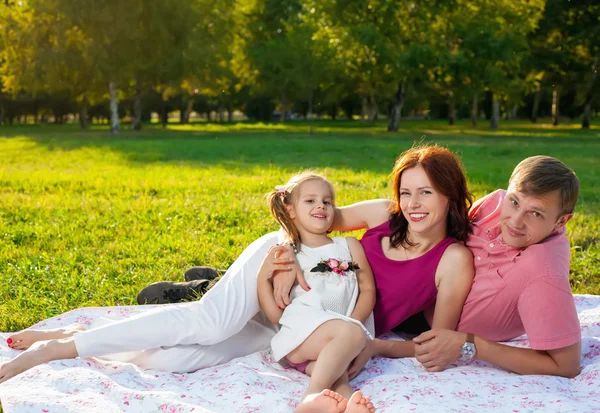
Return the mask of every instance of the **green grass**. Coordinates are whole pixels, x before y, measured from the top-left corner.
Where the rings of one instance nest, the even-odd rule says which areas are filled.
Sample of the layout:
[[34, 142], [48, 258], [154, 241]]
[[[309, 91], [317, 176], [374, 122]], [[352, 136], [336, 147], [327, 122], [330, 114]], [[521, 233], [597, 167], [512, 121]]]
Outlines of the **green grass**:
[[489, 131], [485, 123], [473, 131], [463, 122], [451, 128], [441, 121], [403, 122], [400, 133], [387, 134], [383, 124], [364, 126], [357, 122], [317, 122], [317, 134], [310, 136], [306, 122], [270, 125], [243, 123], [231, 125], [201, 124], [184, 126], [174, 125], [165, 130], [151, 125], [139, 133], [126, 131], [113, 138], [102, 125], [83, 133], [74, 125], [34, 127], [28, 126], [0, 129], [0, 331], [17, 331], [38, 321], [81, 306], [134, 304], [138, 290], [151, 282], [167, 279], [181, 279], [184, 268], [202, 263], [227, 268], [250, 242], [276, 227], [265, 206], [264, 194], [300, 168], [315, 168], [329, 176], [337, 188], [340, 205], [371, 198], [392, 196], [387, 177], [398, 154], [420, 140], [437, 142], [458, 152], [463, 158], [472, 191], [478, 197], [505, 185], [512, 169], [523, 157], [539, 154], [554, 155], [575, 169], [583, 184], [576, 217], [568, 226], [572, 249], [572, 283], [574, 292], [600, 294], [600, 188], [597, 184], [600, 171], [600, 128], [596, 122], [592, 130], [580, 131], [575, 124], [553, 128], [546, 124], [503, 123], [500, 131]]

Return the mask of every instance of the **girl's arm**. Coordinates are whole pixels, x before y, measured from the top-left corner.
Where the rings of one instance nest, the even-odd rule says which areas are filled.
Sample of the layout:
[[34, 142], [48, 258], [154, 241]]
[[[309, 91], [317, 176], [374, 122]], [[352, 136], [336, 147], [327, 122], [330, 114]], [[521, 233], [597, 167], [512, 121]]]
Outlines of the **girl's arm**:
[[337, 231], [350, 231], [359, 229], [372, 228], [377, 226], [389, 220], [389, 208], [392, 201], [385, 199], [378, 199], [355, 203], [348, 206], [337, 208], [335, 209], [334, 220], [331, 229]]
[[279, 255], [285, 251], [285, 246], [273, 246], [269, 251], [262, 263], [257, 275], [257, 290], [259, 305], [269, 320], [275, 324], [279, 323], [283, 310], [275, 301], [273, 293], [272, 276], [278, 271], [288, 271], [289, 265], [285, 263], [278, 263]]
[[373, 274], [361, 244], [355, 237], [346, 237], [353, 260], [358, 264], [359, 268], [356, 273], [358, 282], [359, 294], [355, 308], [350, 317], [360, 321], [364, 324], [372, 312], [375, 304], [376, 294], [376, 289]]

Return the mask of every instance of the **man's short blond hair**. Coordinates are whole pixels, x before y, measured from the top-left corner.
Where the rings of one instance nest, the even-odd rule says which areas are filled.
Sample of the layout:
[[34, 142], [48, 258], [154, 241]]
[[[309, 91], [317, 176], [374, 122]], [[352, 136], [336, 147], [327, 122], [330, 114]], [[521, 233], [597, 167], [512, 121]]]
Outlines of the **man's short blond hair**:
[[575, 172], [557, 159], [549, 156], [542, 156], [540, 155], [527, 158], [519, 163], [512, 173], [509, 183], [512, 186], [518, 191], [528, 195], [539, 197], [555, 191], [559, 191], [561, 215], [573, 213], [578, 197], [580, 184]]

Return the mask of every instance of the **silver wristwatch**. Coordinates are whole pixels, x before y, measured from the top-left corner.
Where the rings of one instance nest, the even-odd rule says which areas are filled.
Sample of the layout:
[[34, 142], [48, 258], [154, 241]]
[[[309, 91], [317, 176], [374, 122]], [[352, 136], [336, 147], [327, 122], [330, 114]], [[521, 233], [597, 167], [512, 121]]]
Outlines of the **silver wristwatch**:
[[463, 345], [461, 349], [461, 354], [463, 358], [470, 360], [474, 358], [477, 352], [476, 347], [474, 341], [474, 334], [468, 332], [466, 341]]

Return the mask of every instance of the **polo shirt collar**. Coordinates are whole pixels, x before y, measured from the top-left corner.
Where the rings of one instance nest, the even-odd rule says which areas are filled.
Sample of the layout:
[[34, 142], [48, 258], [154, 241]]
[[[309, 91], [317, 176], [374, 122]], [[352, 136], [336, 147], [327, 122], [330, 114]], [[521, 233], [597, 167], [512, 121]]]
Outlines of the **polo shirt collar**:
[[506, 254], [511, 261], [514, 261], [517, 256], [525, 249], [523, 248], [515, 248], [510, 246], [503, 241], [500, 224], [499, 222], [498, 224], [488, 230], [491, 234], [493, 238], [500, 242], [506, 249]]

